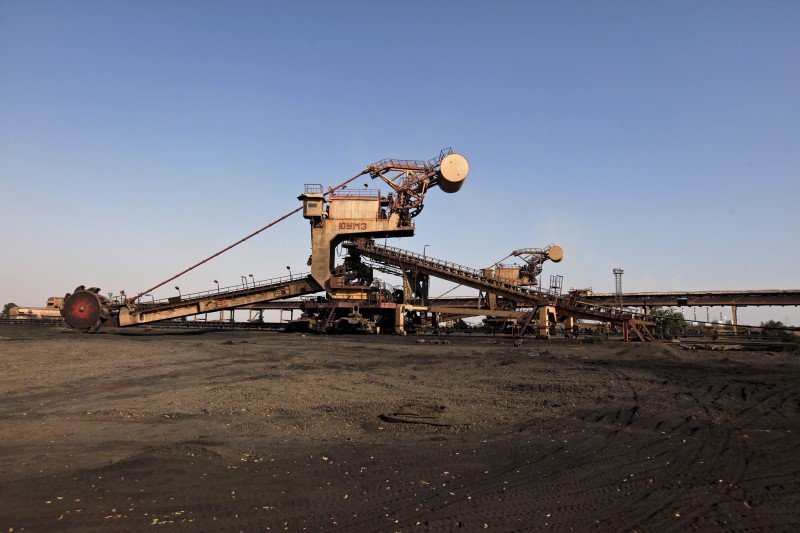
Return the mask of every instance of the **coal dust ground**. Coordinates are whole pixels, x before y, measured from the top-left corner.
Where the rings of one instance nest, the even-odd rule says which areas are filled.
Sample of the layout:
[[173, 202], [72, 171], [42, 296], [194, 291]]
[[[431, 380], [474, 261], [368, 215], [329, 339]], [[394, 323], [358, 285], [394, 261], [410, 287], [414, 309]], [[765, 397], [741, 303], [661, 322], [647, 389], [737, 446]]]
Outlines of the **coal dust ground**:
[[462, 336], [435, 343], [410, 336], [323, 336], [253, 332], [181, 332], [162, 330], [110, 330], [88, 335], [54, 327], [3, 325], [0, 336], [0, 532], [41, 531], [451, 531], [796, 531], [800, 520], [800, 359], [796, 351], [689, 351], [677, 344], [576, 340], [529, 341], [517, 348], [510, 339]]

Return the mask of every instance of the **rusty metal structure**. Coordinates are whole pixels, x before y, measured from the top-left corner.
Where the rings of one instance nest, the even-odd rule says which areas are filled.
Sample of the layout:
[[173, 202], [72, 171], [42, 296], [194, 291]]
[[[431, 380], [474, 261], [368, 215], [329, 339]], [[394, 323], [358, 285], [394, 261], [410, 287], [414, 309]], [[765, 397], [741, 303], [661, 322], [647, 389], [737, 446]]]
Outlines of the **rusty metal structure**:
[[[434, 323], [442, 316], [490, 316], [509, 321], [519, 337], [533, 324], [539, 336], [548, 336], [556, 322], [563, 322], [570, 331], [576, 320], [587, 319], [618, 324], [627, 338], [649, 339], [647, 318], [630, 310], [587, 302], [574, 293], [562, 296], [559, 283], [545, 290], [539, 281], [544, 261], [560, 262], [564, 252], [559, 246], [517, 249], [490, 267], [477, 269], [376, 243], [375, 239], [414, 236], [414, 218], [422, 211], [426, 194], [435, 187], [449, 194], [460, 191], [470, 170], [467, 158], [447, 148], [428, 161], [385, 159], [373, 164], [336, 187], [325, 188], [320, 184], [307, 184], [298, 198], [302, 206], [219, 252], [134, 297], [106, 298], [98, 288], [81, 286], [66, 296], [61, 313], [69, 326], [84, 331], [95, 331], [106, 323], [121, 327], [140, 325], [231, 309], [253, 308], [292, 298], [302, 297], [303, 316], [291, 324], [294, 328], [313, 331], [405, 332], [408, 324], [430, 320]], [[310, 273], [293, 275], [232, 287], [147, 302], [142, 297], [299, 211], [311, 227]], [[428, 291], [431, 276], [480, 290], [481, 296], [473, 307], [450, 306], [431, 300]], [[402, 289], [390, 289], [375, 280], [374, 270], [402, 277]], [[349, 183], [364, 175], [389, 187], [385, 196], [379, 188], [348, 188]], [[347, 252], [342, 264], [336, 265], [336, 250], [340, 247]], [[523, 265], [503, 264], [510, 257], [522, 259]]]

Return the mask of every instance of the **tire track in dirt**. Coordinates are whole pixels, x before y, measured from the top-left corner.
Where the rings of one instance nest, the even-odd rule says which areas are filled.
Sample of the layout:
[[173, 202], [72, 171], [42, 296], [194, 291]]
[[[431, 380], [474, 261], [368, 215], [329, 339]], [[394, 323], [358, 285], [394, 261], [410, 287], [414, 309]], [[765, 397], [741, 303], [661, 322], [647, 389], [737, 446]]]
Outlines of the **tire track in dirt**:
[[[528, 343], [523, 350], [466, 339], [446, 347], [413, 344], [413, 339], [349, 339], [219, 334], [189, 341], [169, 337], [169, 343], [135, 342], [126, 353], [121, 342], [83, 340], [75, 345], [93, 347], [97, 360], [78, 353], [79, 369], [66, 362], [54, 367], [88, 389], [84, 398], [34, 420], [0, 418], [4, 430], [49, 437], [55, 442], [5, 442], [3, 451], [33, 464], [0, 481], [5, 506], [0, 511], [0, 527], [33, 530], [97, 531], [165, 528], [211, 531], [259, 530], [428, 531], [484, 530], [526, 531], [550, 528], [579, 531], [662, 530], [787, 531], [800, 520], [800, 452], [796, 362], [711, 361], [666, 345]], [[448, 415], [470, 426], [444, 427], [381, 423], [377, 415], [402, 405], [446, 405]], [[141, 383], [142, 398], [117, 398], [120, 367], [154, 381]], [[22, 372], [6, 382], [6, 390], [22, 391], [30, 376]], [[73, 467], [72, 454], [105, 456], [82, 468]], [[52, 363], [46, 351], [25, 355], [39, 366]], [[64, 392], [53, 377], [36, 392]], [[53, 467], [36, 474], [46, 452]], [[60, 432], [80, 419], [69, 439]], [[95, 377], [85, 373], [90, 364], [98, 367]]]

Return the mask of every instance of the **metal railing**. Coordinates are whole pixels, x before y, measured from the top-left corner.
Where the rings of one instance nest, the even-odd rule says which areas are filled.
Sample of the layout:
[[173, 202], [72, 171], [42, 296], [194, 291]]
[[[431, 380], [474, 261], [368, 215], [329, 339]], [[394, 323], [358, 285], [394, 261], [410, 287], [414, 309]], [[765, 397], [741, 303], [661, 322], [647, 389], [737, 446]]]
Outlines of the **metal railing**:
[[379, 173], [388, 169], [411, 170], [425, 170], [429, 168], [427, 162], [416, 160], [408, 160], [384, 159], [369, 166], [368, 169], [371, 173]]
[[152, 309], [164, 306], [169, 306], [178, 303], [189, 303], [194, 301], [217, 297], [229, 297], [235, 295], [242, 295], [268, 288], [308, 278], [310, 272], [281, 276], [260, 281], [254, 281], [251, 283], [242, 283], [217, 289], [185, 294], [178, 297], [171, 297], [158, 299], [154, 299], [150, 301], [139, 301], [138, 306], [143, 309]]
[[492, 286], [510, 293], [515, 293], [524, 298], [531, 300], [547, 299], [551, 303], [567, 309], [602, 318], [606, 318], [612, 321], [623, 321], [637, 318], [646, 319], [645, 315], [630, 310], [594, 305], [571, 296], [562, 296], [560, 291], [548, 290], [541, 287], [530, 288], [505, 282], [496, 278], [485, 276], [484, 271], [447, 261], [438, 259], [418, 253], [387, 246], [379, 245], [369, 239], [357, 239], [353, 241], [359, 249], [366, 252], [372, 251], [383, 256], [382, 260], [389, 264], [393, 260], [406, 262], [415, 265], [421, 266], [463, 278], [472, 279], [484, 286]]
[[380, 189], [370, 188], [362, 188], [344, 189], [345, 188], [337, 190], [336, 193], [331, 195], [331, 198], [348, 198], [352, 197], [359, 198], [380, 198]]
[[59, 326], [64, 325], [64, 318], [4, 318], [0, 317], [0, 324], [7, 325], [42, 325]]
[[453, 153], [452, 147], [448, 147], [441, 150], [439, 155], [426, 161], [414, 160], [390, 159], [384, 159], [368, 166], [368, 170], [373, 173], [377, 173], [390, 168], [395, 168], [403, 170], [429, 170], [438, 166], [445, 157]]
[[527, 297], [537, 297], [543, 295], [551, 295], [549, 291], [539, 288], [532, 290], [494, 278], [485, 276], [483, 270], [472, 268], [449, 261], [442, 260], [418, 253], [387, 246], [379, 245], [372, 241], [364, 239], [358, 239], [353, 241], [360, 250], [372, 250], [386, 256], [387, 263], [393, 259], [404, 260], [410, 263], [437, 269], [445, 272], [450, 273], [466, 278], [471, 278], [482, 283], [495, 286], [510, 291], [516, 292]]
[[448, 147], [441, 150], [438, 156], [427, 161], [428, 168], [432, 168], [438, 166], [441, 162], [446, 156], [454, 153], [452, 147]]

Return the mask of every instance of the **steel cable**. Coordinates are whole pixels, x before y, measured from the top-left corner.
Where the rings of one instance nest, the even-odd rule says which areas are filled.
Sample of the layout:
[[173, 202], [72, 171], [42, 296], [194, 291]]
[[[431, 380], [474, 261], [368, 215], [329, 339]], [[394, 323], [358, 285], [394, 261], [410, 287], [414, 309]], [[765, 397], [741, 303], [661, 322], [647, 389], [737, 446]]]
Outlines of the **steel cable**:
[[[236, 242], [219, 251], [190, 267], [152, 287], [146, 290], [141, 292], [132, 298], [125, 298], [124, 303], [134, 302], [143, 296], [189, 272], [255, 236], [278, 223], [288, 218], [294, 214], [302, 210], [302, 206], [286, 214]], [[367, 168], [347, 180], [336, 186], [328, 189], [324, 196], [328, 196], [333, 192], [343, 187], [352, 181], [369, 172]]]

